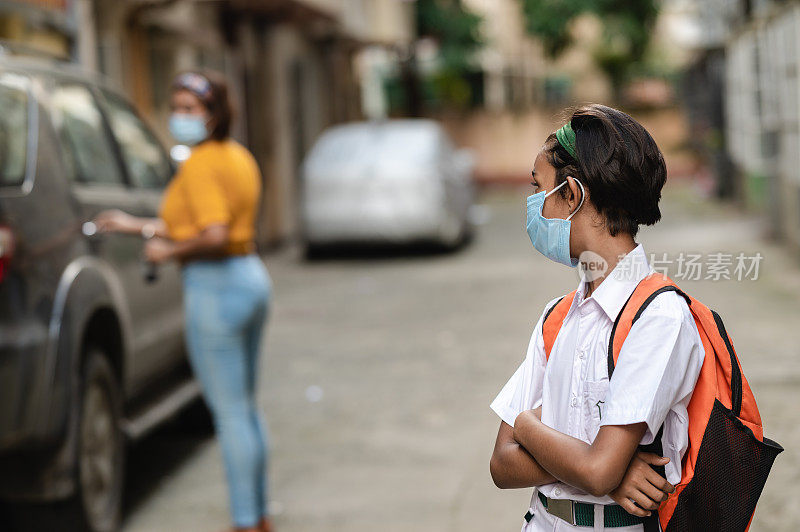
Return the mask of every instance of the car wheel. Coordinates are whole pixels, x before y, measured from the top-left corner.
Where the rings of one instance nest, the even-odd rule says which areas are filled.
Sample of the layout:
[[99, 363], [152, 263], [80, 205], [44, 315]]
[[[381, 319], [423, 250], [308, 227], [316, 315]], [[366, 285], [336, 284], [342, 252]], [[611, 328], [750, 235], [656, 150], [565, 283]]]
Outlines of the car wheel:
[[452, 250], [458, 248], [460, 242], [463, 229], [463, 223], [453, 214], [448, 212], [445, 216], [445, 219], [440, 228], [439, 243], [446, 249]]
[[104, 352], [98, 349], [91, 349], [88, 353], [83, 370], [79, 409], [78, 443], [77, 454], [77, 493], [74, 505], [83, 529], [94, 532], [112, 531], [119, 529], [124, 457], [124, 441], [120, 430], [121, 408], [120, 386]]
[[468, 245], [472, 241], [474, 234], [474, 229], [471, 223], [466, 219], [460, 220], [452, 220], [452, 226], [456, 229], [450, 229], [446, 236], [440, 238], [440, 244], [445, 251], [457, 251]]
[[322, 255], [322, 246], [306, 242], [303, 247], [303, 256], [304, 260], [309, 261], [313, 261], [319, 259]]
[[466, 247], [472, 243], [475, 238], [475, 228], [469, 221], [465, 221], [461, 236], [459, 243], [460, 248]]

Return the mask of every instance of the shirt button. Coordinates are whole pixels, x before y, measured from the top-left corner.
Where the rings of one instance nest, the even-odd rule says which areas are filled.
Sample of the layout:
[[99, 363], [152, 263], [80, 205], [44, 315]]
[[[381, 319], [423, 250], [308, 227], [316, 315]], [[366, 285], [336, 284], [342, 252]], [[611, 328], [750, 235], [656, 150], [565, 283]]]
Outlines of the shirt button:
[[554, 493], [554, 495], [559, 496], [561, 495], [561, 489], [559, 488], [555, 488]]
[[581, 349], [579, 352], [579, 357], [580, 359], [584, 359], [586, 355], [586, 353], [584, 349]]
[[578, 398], [573, 397], [571, 401], [571, 405], [572, 407], [576, 407], [578, 402], [577, 399]]

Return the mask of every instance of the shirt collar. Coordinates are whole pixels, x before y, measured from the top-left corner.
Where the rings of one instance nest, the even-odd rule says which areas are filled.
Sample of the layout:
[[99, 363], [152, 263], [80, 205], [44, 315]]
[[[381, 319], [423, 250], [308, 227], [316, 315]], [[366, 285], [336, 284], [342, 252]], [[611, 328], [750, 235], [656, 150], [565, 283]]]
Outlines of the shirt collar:
[[[625, 303], [639, 282], [652, 272], [642, 245], [638, 244], [635, 248], [623, 257], [601, 283], [588, 299], [594, 299], [610, 319], [614, 321]], [[586, 291], [586, 283], [581, 281], [576, 294], [576, 301], [583, 305]]]

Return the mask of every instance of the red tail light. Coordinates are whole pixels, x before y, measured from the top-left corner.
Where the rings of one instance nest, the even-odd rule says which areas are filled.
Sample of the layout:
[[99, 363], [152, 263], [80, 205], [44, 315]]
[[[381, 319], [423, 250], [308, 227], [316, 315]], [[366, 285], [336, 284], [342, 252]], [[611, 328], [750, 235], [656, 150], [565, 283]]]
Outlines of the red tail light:
[[4, 281], [9, 266], [14, 254], [15, 244], [15, 238], [10, 228], [2, 226], [0, 226], [0, 282]]

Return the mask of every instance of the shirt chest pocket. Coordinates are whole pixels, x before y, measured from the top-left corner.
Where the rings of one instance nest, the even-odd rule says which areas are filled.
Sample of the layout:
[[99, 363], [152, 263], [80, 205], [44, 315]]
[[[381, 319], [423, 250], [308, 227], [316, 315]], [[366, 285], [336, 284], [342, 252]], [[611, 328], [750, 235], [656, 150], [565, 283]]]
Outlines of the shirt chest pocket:
[[608, 379], [604, 379], [597, 381], [588, 381], [584, 383], [583, 396], [583, 418], [584, 437], [589, 443], [593, 442], [598, 433], [604, 410], [604, 401], [609, 385]]

